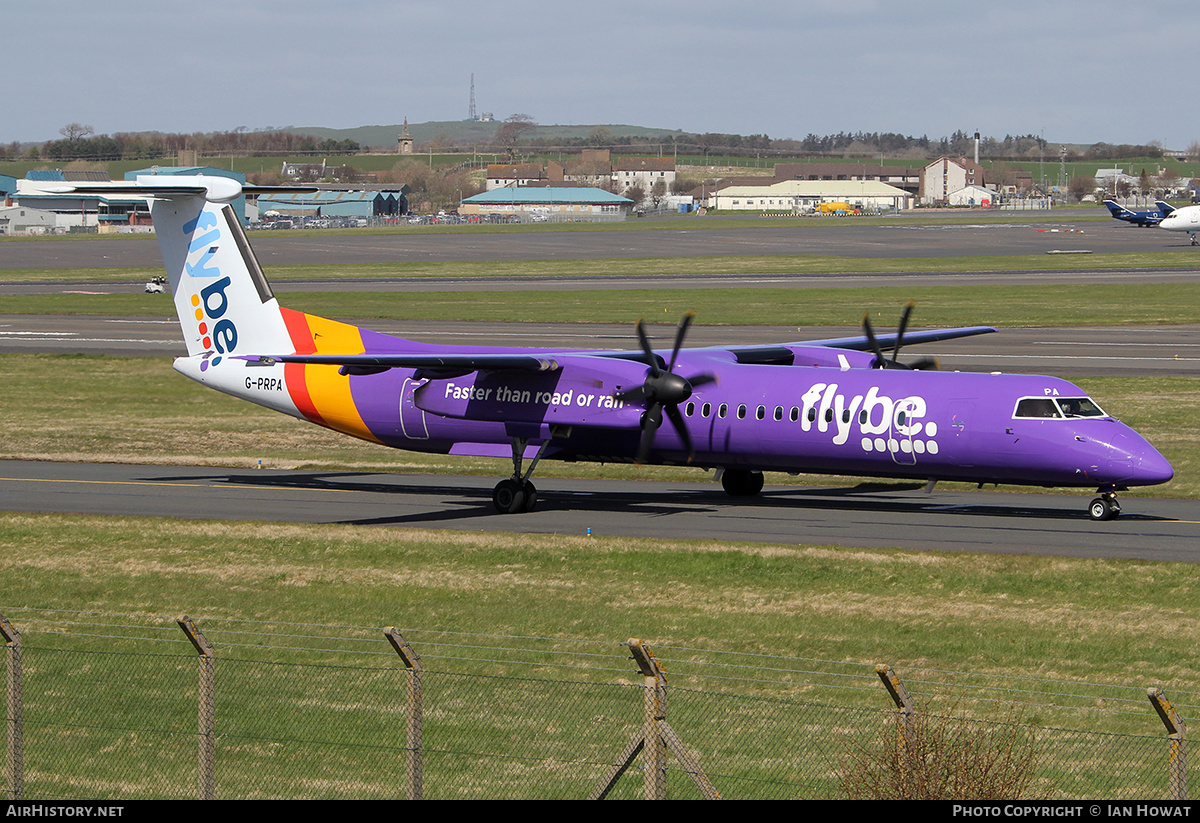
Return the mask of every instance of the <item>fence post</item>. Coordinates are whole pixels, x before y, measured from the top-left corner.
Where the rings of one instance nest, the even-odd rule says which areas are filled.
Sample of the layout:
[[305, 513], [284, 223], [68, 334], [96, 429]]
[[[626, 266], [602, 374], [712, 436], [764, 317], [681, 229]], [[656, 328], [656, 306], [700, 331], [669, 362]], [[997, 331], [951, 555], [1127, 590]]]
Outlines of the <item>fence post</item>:
[[643, 730], [626, 748], [617, 761], [593, 791], [589, 799], [604, 799], [640, 751], [644, 753], [644, 800], [666, 800], [665, 768], [667, 751], [674, 755], [705, 799], [721, 799], [720, 795], [666, 720], [666, 685], [665, 672], [648, 646], [638, 639], [630, 639], [627, 644], [645, 679]]
[[642, 737], [644, 742], [644, 800], [666, 800], [665, 768], [666, 764], [666, 746], [659, 729], [666, 717], [666, 681], [665, 674], [657, 658], [653, 656], [650, 648], [637, 639], [630, 639], [629, 644], [633, 657], [644, 677], [644, 716]]
[[384, 632], [385, 636], [407, 668], [407, 707], [406, 752], [406, 792], [409, 800], [421, 800], [423, 791], [423, 710], [422, 706], [423, 688], [423, 665], [420, 658], [394, 627], [385, 627]]
[[213, 647], [188, 616], [184, 615], [177, 619], [177, 623], [193, 645], [199, 656], [198, 719], [198, 799], [213, 800], [215, 785], [215, 660]]
[[902, 749], [906, 749], [911, 746], [915, 711], [915, 703], [897, 673], [887, 664], [877, 664], [876, 671], [886, 689], [896, 705], [900, 721], [900, 740]]
[[1169, 741], [1169, 789], [1172, 799], [1180, 801], [1188, 801], [1188, 793], [1186, 769], [1186, 727], [1180, 715], [1158, 687], [1147, 688], [1147, 696], [1167, 729]]
[[0, 613], [0, 631], [6, 643], [7, 673], [6, 693], [7, 719], [6, 776], [8, 781], [10, 800], [16, 802], [23, 801], [23, 745], [22, 644], [20, 632]]

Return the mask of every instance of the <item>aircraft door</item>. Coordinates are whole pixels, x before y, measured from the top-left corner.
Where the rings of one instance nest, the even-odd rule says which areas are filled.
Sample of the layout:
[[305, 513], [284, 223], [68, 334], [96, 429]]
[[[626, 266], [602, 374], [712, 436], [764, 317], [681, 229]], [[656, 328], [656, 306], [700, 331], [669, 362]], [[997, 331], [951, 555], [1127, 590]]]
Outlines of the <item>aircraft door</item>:
[[400, 396], [399, 414], [401, 430], [405, 437], [409, 439], [428, 439], [429, 437], [424, 411], [415, 406], [414, 397], [415, 391], [425, 384], [427, 380], [415, 380], [411, 378], [405, 378]]
[[914, 412], [918, 411], [915, 401], [910, 398], [906, 398], [897, 402], [891, 415], [888, 436], [888, 450], [893, 462], [902, 465], [916, 465], [917, 453], [913, 446], [913, 430], [912, 419]]

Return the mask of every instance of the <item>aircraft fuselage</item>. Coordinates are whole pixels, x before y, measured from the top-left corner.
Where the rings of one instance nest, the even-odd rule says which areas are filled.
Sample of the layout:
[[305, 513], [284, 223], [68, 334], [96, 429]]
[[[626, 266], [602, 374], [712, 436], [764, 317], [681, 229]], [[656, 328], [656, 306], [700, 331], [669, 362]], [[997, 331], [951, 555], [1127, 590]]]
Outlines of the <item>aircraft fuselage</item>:
[[[841, 353], [851, 367], [738, 364], [725, 353], [700, 349], [681, 352], [676, 370], [682, 374], [717, 373], [720, 380], [697, 388], [679, 408], [695, 452], [690, 461], [686, 445], [669, 426], [659, 430], [648, 462], [706, 467], [1039, 485], [1113, 488], [1166, 482], [1173, 474], [1168, 462], [1136, 431], [1096, 409], [1092, 417], [1065, 416], [1063, 403], [1086, 401], [1087, 395], [1073, 384], [1055, 377], [868, 369], [864, 352]], [[637, 453], [642, 406], [617, 401], [613, 395], [642, 381], [644, 364], [597, 354], [556, 352], [565, 362], [561, 369], [535, 374], [478, 371], [454, 376], [425, 376], [419, 370], [391, 369], [374, 374], [339, 374], [336, 366], [309, 364], [253, 364], [232, 360], [201, 373], [198, 358], [180, 358], [176, 368], [195, 379], [239, 397], [384, 445], [418, 451], [503, 457], [511, 455], [514, 437], [526, 442], [529, 457], [547, 440], [544, 459], [631, 462]]]

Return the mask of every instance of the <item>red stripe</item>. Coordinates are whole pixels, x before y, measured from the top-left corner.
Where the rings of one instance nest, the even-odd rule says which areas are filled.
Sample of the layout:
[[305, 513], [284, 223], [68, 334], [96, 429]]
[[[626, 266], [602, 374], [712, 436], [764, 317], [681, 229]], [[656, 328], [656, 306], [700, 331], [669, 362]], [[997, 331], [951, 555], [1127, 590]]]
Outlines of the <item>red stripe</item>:
[[[305, 364], [288, 363], [284, 365], [285, 381], [290, 396], [299, 411], [310, 421], [325, 426], [323, 418], [316, 409], [311, 397], [305, 377]], [[281, 313], [290, 336], [295, 354], [308, 354], [315, 353], [316, 347], [304, 313], [280, 307]]]

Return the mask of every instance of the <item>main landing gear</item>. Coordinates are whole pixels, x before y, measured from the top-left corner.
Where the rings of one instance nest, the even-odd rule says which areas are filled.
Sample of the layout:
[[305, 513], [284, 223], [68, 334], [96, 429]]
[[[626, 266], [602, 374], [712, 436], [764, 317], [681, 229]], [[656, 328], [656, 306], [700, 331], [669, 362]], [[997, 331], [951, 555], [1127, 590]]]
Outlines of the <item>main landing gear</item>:
[[502, 514], [512, 514], [522, 512], [530, 512], [535, 508], [537, 501], [537, 490], [529, 479], [549, 444], [549, 440], [544, 441], [523, 475], [522, 464], [524, 452], [529, 439], [521, 438], [514, 438], [512, 444], [514, 473], [510, 478], [500, 481], [494, 489], [492, 498], [495, 509]]
[[1116, 498], [1116, 489], [1098, 489], [1100, 496], [1092, 500], [1089, 506], [1089, 517], [1094, 521], [1105, 521], [1114, 519], [1120, 515], [1121, 508]]
[[733, 497], [749, 497], [757, 495], [762, 489], [764, 485], [764, 477], [762, 472], [742, 469], [725, 469], [720, 477], [723, 488], [727, 494]]

